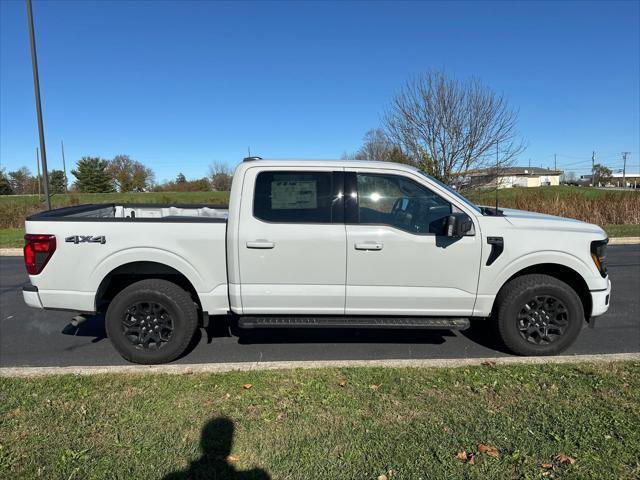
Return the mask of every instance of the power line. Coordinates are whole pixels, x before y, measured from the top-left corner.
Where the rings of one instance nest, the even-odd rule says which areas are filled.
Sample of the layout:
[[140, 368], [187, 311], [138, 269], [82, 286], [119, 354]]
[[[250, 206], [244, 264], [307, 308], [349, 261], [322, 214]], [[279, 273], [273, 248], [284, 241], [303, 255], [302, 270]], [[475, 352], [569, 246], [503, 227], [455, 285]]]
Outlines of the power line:
[[68, 183], [66, 167], [65, 159], [64, 146], [62, 139], [61, 141], [61, 149], [62, 155], [63, 167], [65, 187], [65, 193], [68, 193]]

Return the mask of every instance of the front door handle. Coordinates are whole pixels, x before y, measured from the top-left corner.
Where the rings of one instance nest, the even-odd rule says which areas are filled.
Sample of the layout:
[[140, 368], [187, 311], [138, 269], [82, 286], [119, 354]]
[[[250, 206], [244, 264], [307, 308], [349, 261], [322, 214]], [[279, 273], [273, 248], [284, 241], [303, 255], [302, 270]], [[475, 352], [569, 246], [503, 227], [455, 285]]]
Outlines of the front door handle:
[[358, 250], [366, 250], [377, 251], [382, 250], [383, 246], [384, 245], [380, 242], [372, 241], [365, 241], [367, 242], [357, 243], [355, 245], [355, 249]]
[[252, 249], [272, 249], [275, 247], [275, 243], [267, 240], [261, 239], [257, 239], [259, 240], [251, 241], [247, 241], [246, 243], [246, 247]]

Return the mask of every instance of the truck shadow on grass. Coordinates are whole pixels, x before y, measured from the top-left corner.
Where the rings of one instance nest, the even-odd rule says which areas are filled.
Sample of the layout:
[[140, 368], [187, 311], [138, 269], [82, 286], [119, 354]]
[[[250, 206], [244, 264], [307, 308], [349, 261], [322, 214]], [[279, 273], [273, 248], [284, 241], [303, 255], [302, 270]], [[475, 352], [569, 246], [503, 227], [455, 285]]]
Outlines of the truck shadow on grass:
[[231, 457], [233, 441], [234, 425], [231, 419], [224, 417], [218, 417], [207, 422], [202, 430], [200, 444], [202, 453], [201, 457], [191, 462], [186, 469], [170, 473], [163, 478], [163, 480], [206, 480], [210, 479], [233, 480], [270, 480], [270, 475], [262, 469], [255, 469], [244, 471], [239, 471], [233, 466]]

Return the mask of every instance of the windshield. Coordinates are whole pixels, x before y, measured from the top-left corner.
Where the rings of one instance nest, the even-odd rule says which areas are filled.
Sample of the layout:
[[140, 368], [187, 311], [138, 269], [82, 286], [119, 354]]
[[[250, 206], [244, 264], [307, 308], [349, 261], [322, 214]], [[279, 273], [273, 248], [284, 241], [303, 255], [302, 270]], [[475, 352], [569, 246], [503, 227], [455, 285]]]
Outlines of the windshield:
[[473, 209], [475, 212], [482, 214], [482, 210], [477, 206], [469, 200], [454, 189], [439, 180], [428, 174], [422, 171], [418, 172], [432, 181], [445, 189], [457, 198]]

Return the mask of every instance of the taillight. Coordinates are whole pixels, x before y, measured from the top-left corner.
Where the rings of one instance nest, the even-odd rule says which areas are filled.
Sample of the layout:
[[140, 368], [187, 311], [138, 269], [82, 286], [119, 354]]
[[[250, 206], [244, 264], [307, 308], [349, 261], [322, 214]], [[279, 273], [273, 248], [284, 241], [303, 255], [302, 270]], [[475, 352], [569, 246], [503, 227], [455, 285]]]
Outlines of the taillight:
[[41, 272], [55, 251], [56, 247], [56, 238], [54, 235], [42, 234], [25, 234], [24, 260], [27, 271], [30, 275], [36, 275]]

